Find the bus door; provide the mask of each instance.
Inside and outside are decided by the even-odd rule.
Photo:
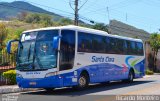
[[[59,64],[59,69],[60,71],[64,71],[72,69],[74,65],[75,51],[75,31],[69,30],[62,30],[61,33],[62,39],[61,37],[60,48],[60,56],[59,61],[60,59]],[[72,77],[70,77],[74,74],[71,73],[69,73],[63,76],[64,86],[70,85],[71,82],[72,84]]]

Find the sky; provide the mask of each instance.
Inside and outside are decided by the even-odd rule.
[[[136,27],[140,29],[142,29],[151,33],[156,32],[160,32],[159,30],[160,28],[160,0],[79,0],[79,16],[80,20],[83,20],[87,22],[90,20],[94,21],[97,23],[101,23],[108,24],[109,22],[109,20],[113,20],[114,19],[122,22]],[[74,0],[21,0],[26,2],[31,3],[31,4],[42,8],[49,11],[65,16],[69,18],[74,19],[74,10],[71,8],[74,8]],[[0,0],[1,1],[6,2],[21,1],[18,0]]]

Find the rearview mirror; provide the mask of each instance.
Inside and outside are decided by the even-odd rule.
[[[17,48],[18,48],[19,40],[10,40],[12,41],[8,41],[6,48],[7,49],[7,53],[11,54],[16,52]]]
[[[54,37],[53,38],[53,47],[54,49],[58,49],[59,38],[60,40],[61,36],[56,36]]]

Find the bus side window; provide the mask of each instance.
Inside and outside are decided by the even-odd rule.
[[[116,42],[117,48],[116,46],[117,54],[125,54],[124,51],[124,40],[120,39],[116,39],[117,41]]]
[[[137,42],[137,54],[143,56],[144,54],[143,48],[143,44],[139,42]]]
[[[92,52],[92,41],[91,40],[92,36],[90,34],[82,32],[78,32],[78,52]]]
[[[105,42],[106,44],[105,39],[103,36],[97,35],[92,35],[92,52],[95,53],[104,53],[105,51]]]
[[[116,52],[116,39],[111,37],[108,38],[109,42],[109,49],[108,53],[111,54],[115,54]]]
[[[127,40],[126,39],[127,51],[127,55],[132,55],[131,42]]]
[[[132,55],[136,55],[137,54],[136,49],[136,43],[133,41],[132,40],[130,46],[131,44],[131,53]]]

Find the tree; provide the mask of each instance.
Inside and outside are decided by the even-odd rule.
[[[156,67],[157,61],[157,57],[158,51],[160,48],[160,34],[156,33],[152,33],[154,34],[151,34],[149,42],[150,42],[151,47],[153,51],[153,63],[154,61],[153,71],[157,71]]]
[[[93,27],[93,29],[101,30],[104,31],[108,32],[108,29],[106,25],[102,23],[97,23],[99,24],[95,24]]]
[[[34,13],[30,13],[25,17],[24,21],[28,23],[35,23],[42,24],[44,27],[51,26],[53,22],[52,23],[52,19],[53,17],[49,15],[45,14]]]
[[[7,30],[6,26],[2,23],[0,23],[0,51],[4,48],[5,44],[4,46],[4,41],[7,36]]]
[[[32,14],[28,14],[25,19],[25,22],[30,23],[38,23],[40,20],[40,15],[36,13],[34,14],[30,13]]]
[[[66,25],[73,24],[73,21],[67,18],[64,18],[60,19],[59,23],[62,25]]]
[[[21,13],[17,15],[18,20],[23,21],[24,21],[26,17],[28,14],[28,12],[24,11],[21,12]]]
[[[42,23],[44,27],[51,26],[52,24],[52,16],[45,14],[41,14],[40,17],[40,23]]]

